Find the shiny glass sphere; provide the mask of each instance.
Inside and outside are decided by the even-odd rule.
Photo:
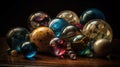
[[[51,53],[56,56],[61,57],[64,55],[65,55],[67,46],[67,43],[63,40],[59,38],[55,38],[51,39],[50,43]]]
[[[28,41],[29,40],[29,36],[27,35],[29,35],[29,31],[25,28],[21,27],[17,27],[12,29],[7,33],[7,37],[6,35],[8,46],[9,46],[11,50],[15,50],[19,52],[20,52],[21,48],[20,50],[20,47],[24,41]]]
[[[78,54],[76,55],[83,56],[89,56],[90,58],[91,51],[91,47],[89,38],[84,35],[78,35],[74,37],[72,41],[72,49]]]
[[[113,36],[112,29],[109,24],[105,21],[101,19],[94,19],[92,20],[91,20],[86,24],[85,25],[83,28],[83,34],[90,38],[94,40],[97,40],[103,38],[108,39],[111,43]]]
[[[46,26],[47,27],[50,20],[51,22],[51,20],[50,16],[46,13],[41,11],[38,11],[38,12],[31,14],[28,19],[28,26],[30,29],[31,30],[32,30],[41,26]]]
[[[94,44],[93,43],[93,48],[95,55],[99,57],[103,56],[107,56],[109,53],[110,55],[110,53],[112,49],[110,43],[110,41],[106,39],[103,38],[101,39],[96,40]]]
[[[23,43],[21,47],[21,50],[24,57],[29,59],[30,58],[36,57],[35,56],[37,52],[37,48],[34,43],[27,41]]]
[[[61,18],[56,18],[52,20],[49,25],[49,28],[52,29],[55,34],[56,37],[60,37],[62,32],[65,27],[69,25],[67,21]]]
[[[74,37],[72,41],[72,48],[77,52],[83,50],[88,46],[90,45],[86,44],[89,42],[89,38],[83,35],[78,35]]]
[[[81,34],[81,31],[78,29],[76,29],[78,28],[72,25],[67,25],[69,26],[65,27],[61,34],[61,38],[67,38],[75,36]]]
[[[80,16],[80,22],[83,26],[84,25],[90,20],[95,19],[100,19],[105,20],[105,18],[104,13],[100,10],[96,8],[90,8],[88,9],[83,11],[83,12]]]
[[[34,43],[35,43],[35,44],[39,49],[40,52],[46,52],[50,50],[48,48],[50,40],[55,37],[54,32],[48,27],[39,27],[35,29],[31,32],[30,37],[30,41]]]
[[[56,17],[65,19],[68,23],[74,25],[78,23],[79,23],[79,18],[76,13],[70,10],[63,10],[65,11],[60,11],[62,12],[58,13]]]

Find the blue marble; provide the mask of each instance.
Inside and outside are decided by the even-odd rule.
[[[56,37],[60,37],[63,30],[67,25],[68,27],[68,22],[65,20],[61,18],[56,18],[52,20],[49,25],[49,28],[51,28],[55,34]]]
[[[37,48],[34,43],[32,43],[28,41],[26,42],[24,42],[21,47],[22,55],[23,53],[24,57],[29,59],[30,58],[36,57],[35,56],[37,52]]]
[[[23,42],[29,40],[29,35],[28,37],[29,31],[25,28],[21,27],[17,27],[12,29],[8,32],[7,37],[6,35],[8,45],[11,50],[15,50],[19,52],[22,50],[20,48]]]
[[[83,12],[80,16],[80,22],[83,26],[84,25],[90,20],[95,19],[100,19],[105,20],[105,18],[104,13],[100,10],[96,8],[92,8],[88,9],[84,11]]]

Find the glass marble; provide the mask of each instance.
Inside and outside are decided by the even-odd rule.
[[[100,57],[103,56],[108,56],[106,55],[110,54],[111,50],[112,50],[112,46],[110,45],[110,41],[106,39],[103,38],[101,39],[96,40],[94,44],[93,43],[93,48],[95,55]]]
[[[15,50],[11,50],[10,55],[15,57],[18,56],[18,52]]]
[[[35,57],[37,52],[37,48],[34,43],[27,41],[23,43],[21,47],[21,50],[24,57],[30,59],[28,58],[32,58]]]
[[[48,27],[39,27],[35,29],[31,32],[30,37],[30,41],[34,43],[35,43],[35,44],[39,49],[40,52],[48,52],[49,51],[48,48],[50,40],[55,37],[54,32]]]
[[[67,23],[74,25],[78,23],[79,23],[79,18],[76,13],[70,10],[63,10],[65,11],[60,11],[62,12],[58,13],[56,17],[65,19],[65,20],[69,22]]]
[[[75,51],[77,51],[85,49],[85,48],[89,45],[85,44],[89,42],[89,38],[83,35],[78,35],[74,37],[72,41],[72,46]]]
[[[75,36],[72,42],[72,49],[80,56],[86,56],[90,54],[91,53],[90,49],[91,51],[91,46],[89,40],[89,38],[83,35],[79,35]]]
[[[29,39],[28,35],[29,33],[29,32],[26,28],[22,27],[17,27],[12,29],[7,33],[7,37],[6,35],[8,46],[9,46],[11,50],[15,50],[19,52],[20,52],[21,48],[20,50],[20,47],[24,41],[30,40]]]
[[[59,56],[57,57],[63,58],[66,52],[67,44],[65,41],[59,38],[54,38],[50,41],[51,53],[55,55],[55,56]]]
[[[69,25],[67,21],[61,18],[56,18],[52,20],[49,25],[49,28],[51,28],[55,34],[56,37],[60,37],[62,32],[65,27]]]
[[[94,20],[90,20],[87,24],[86,23],[83,29],[83,34],[90,38],[94,40],[97,40],[103,38],[108,39],[111,43],[113,35],[112,30],[112,29],[109,24],[105,21],[101,19],[92,19]]]
[[[65,27],[61,34],[61,38],[64,38],[73,37],[73,36],[81,34],[81,31],[78,29],[76,29],[78,28],[72,25],[67,25],[69,26]]]
[[[38,11],[38,12],[31,14],[28,19],[28,25],[30,29],[31,30],[32,30],[38,27],[42,26],[46,26],[47,27],[50,20],[51,22],[51,20],[50,16],[46,13],[41,11]]]
[[[104,13],[100,10],[96,8],[90,8],[84,11],[83,12],[80,16],[80,22],[83,26],[84,25],[90,20],[95,19],[100,19],[105,20],[105,18]]]

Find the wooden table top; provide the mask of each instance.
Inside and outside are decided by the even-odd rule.
[[[120,46],[120,40],[116,39],[113,40],[112,44],[114,44],[113,48],[113,52],[111,56],[111,59],[103,58],[95,58],[81,57],[77,57],[77,60],[72,60],[68,58],[62,59],[61,59],[57,57],[45,54],[37,54],[35,59],[30,59],[32,60],[28,59],[30,60],[24,58],[22,55],[20,55],[16,57],[14,57],[7,55],[7,52],[6,52],[8,48],[6,41],[6,38],[5,37],[1,37],[0,40],[0,66],[4,66],[13,67],[13,66],[20,67],[68,67],[66,66],[71,67],[80,67],[84,66],[86,67],[90,66],[91,67],[111,67],[115,66],[120,67],[120,51],[119,53],[120,49],[119,50]]]

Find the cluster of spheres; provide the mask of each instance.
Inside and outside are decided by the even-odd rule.
[[[28,26],[29,30],[26,28],[21,27],[17,27],[13,29],[10,30],[7,35],[7,42],[9,47],[8,52],[8,54],[14,56],[18,56],[18,54],[22,54],[25,58],[34,58],[38,52],[49,52],[50,54],[60,58],[70,57],[68,58],[73,59],[77,59],[77,56],[84,56],[89,57],[100,56],[106,56],[110,54],[111,50],[111,44],[113,36],[112,29],[109,24],[110,23],[107,23],[104,15],[103,12],[98,9],[94,8],[91,8],[86,10],[81,13],[80,17],[74,12],[70,10],[64,10],[57,14],[55,18],[51,19],[51,18],[47,13],[40,11],[34,13],[29,16],[28,21]]]

